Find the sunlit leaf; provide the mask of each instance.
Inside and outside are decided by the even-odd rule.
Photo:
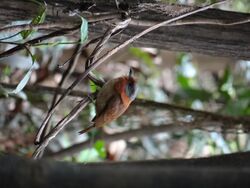
[[[14,90],[10,93],[16,94],[23,90],[23,89],[27,84],[31,76],[33,70],[32,66],[30,69],[25,75],[19,83],[15,89],[16,90]]]
[[[95,93],[97,90],[97,86],[94,82],[90,80],[90,84],[89,85],[91,93]]]
[[[227,67],[224,72],[223,77],[221,78],[218,86],[220,94],[227,100],[234,98],[235,98],[236,95],[235,90],[233,86],[233,76],[229,67]]]
[[[80,29],[81,37],[81,43],[82,43],[87,40],[88,36],[88,21],[82,17],[81,18],[82,21]]]
[[[186,77],[181,74],[177,74],[177,81],[180,87],[185,88],[190,88],[191,87],[190,80],[190,79]]]
[[[177,66],[176,64],[177,79],[176,77],[177,81],[177,82],[181,88],[190,88],[190,89],[197,85],[196,69],[193,65],[191,61],[192,59],[190,54],[184,53],[179,53],[177,56],[176,62]]]
[[[9,93],[11,92],[7,93],[10,95],[8,96],[15,96],[13,97],[17,98],[24,100],[27,100],[27,96],[25,92],[21,91],[17,93]]]
[[[90,149],[86,149],[81,152],[80,153],[78,157],[77,156],[77,161],[80,162],[90,162],[99,161],[99,159],[100,159],[98,155],[99,155],[97,151],[95,150],[97,149],[92,148]]]
[[[8,76],[11,74],[11,70],[10,66],[5,66],[7,67],[4,67],[3,71],[3,75]]]
[[[35,57],[32,53],[31,55],[30,53],[32,61],[32,65],[28,71],[22,79],[17,86],[13,91],[9,92],[9,94],[16,94],[22,91],[23,89],[27,84],[31,76],[32,72],[34,69],[34,64],[35,66],[34,60],[35,62]]]
[[[181,65],[182,62],[184,57],[187,56],[187,53],[178,53],[176,57],[176,63],[177,65]]]
[[[102,140],[97,140],[94,145],[94,147],[98,153],[100,157],[104,159],[105,157],[106,159],[106,155],[105,142]]]

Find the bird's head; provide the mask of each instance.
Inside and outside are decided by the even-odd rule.
[[[133,77],[133,72],[132,68],[130,68],[129,73],[129,75],[127,77],[127,81],[125,85],[125,91],[126,95],[131,99],[129,100],[133,100],[135,99],[137,94],[138,88],[137,84],[134,78]]]

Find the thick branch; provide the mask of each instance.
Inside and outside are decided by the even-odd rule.
[[[250,153],[240,153],[208,158],[192,159],[184,159],[149,161],[129,162],[84,164],[84,165],[43,160],[34,161],[12,156],[4,155],[0,156],[0,187],[4,188],[11,187],[25,188],[30,187],[43,188],[48,187],[61,188],[72,187],[76,188],[89,187],[93,188],[106,187],[125,187],[162,188],[169,187],[173,188],[186,187],[199,188],[224,187],[229,188],[242,187],[249,187],[250,181]]]
[[[135,41],[135,44],[140,46],[153,47],[177,51],[195,52],[212,55],[246,59],[250,58],[250,34],[249,14],[245,14],[212,9],[193,15],[181,22],[192,22],[195,24],[176,26],[166,26],[158,29]],[[140,4],[136,1],[125,1],[129,3],[132,21],[129,27],[122,35],[111,40],[116,43],[125,40],[138,33],[150,25],[169,19],[170,17],[180,15],[197,7],[190,7],[169,5],[149,0],[147,1],[140,1]],[[78,11],[85,17],[91,20],[93,16],[85,11],[95,13],[100,13],[109,12],[117,16],[117,9],[114,1],[108,1],[98,0],[94,1],[96,6],[88,9],[93,4],[83,2],[75,3],[72,1],[61,1],[51,0],[47,1],[47,21],[51,23],[56,23],[62,20],[66,23],[79,23],[79,17],[75,16],[70,16],[70,11]],[[38,6],[34,4],[16,0],[11,1],[3,0],[0,9],[0,27],[8,23],[22,19],[32,19],[37,13]],[[90,25],[90,35],[96,37],[103,33],[105,29],[103,24]],[[229,24],[234,22],[241,22],[245,24],[226,26],[221,23]],[[102,20],[107,15],[101,15],[97,20]],[[205,23],[196,25],[194,22]],[[208,24],[212,22],[216,25]]]
[[[167,110],[179,112],[183,114],[183,116],[187,115],[191,115],[195,118],[198,118],[203,121],[198,123],[214,121],[212,122],[218,122],[222,125],[223,129],[228,129],[239,130],[241,129],[246,132],[249,132],[250,128],[250,117],[232,116],[228,116],[216,113],[191,109],[189,108],[171,104],[165,103],[161,103],[153,101],[142,99],[137,99],[132,103],[132,107],[139,106],[144,107],[146,108]],[[38,92],[42,93],[53,94],[56,92],[57,88],[53,87],[43,86],[36,85],[38,86],[25,86],[24,91],[37,93]],[[81,91],[75,90],[74,90],[69,93],[70,96],[81,97],[87,96],[91,94],[89,93],[85,93]],[[12,89],[16,88],[16,85],[3,83],[0,82],[0,85],[5,86],[3,87],[8,88]],[[62,94],[66,92],[66,89],[60,89],[58,90],[59,94]]]

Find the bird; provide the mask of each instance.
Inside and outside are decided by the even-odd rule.
[[[96,111],[96,115],[91,121],[90,125],[86,128],[78,133],[81,134],[88,132],[91,129],[95,127],[98,128],[108,124],[119,117],[120,116],[125,112],[132,102],[136,97],[138,90],[138,86],[136,81],[132,74],[133,74],[133,72],[132,68],[130,68],[128,76],[124,76],[112,79],[105,83],[98,93],[96,99],[95,105]]]

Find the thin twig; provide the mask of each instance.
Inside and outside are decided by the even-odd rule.
[[[49,111],[54,107],[55,102],[56,102],[58,97],[58,93],[59,89],[63,86],[64,83],[70,75],[74,70],[79,58],[80,54],[77,53],[80,49],[81,51],[84,46],[79,43],[79,44],[76,45],[74,52],[73,52],[71,61],[70,61],[66,70],[62,75],[62,77],[59,83],[58,84],[56,92],[54,94]],[[46,124],[42,127],[40,127],[36,137],[35,144],[36,144],[40,143],[44,136],[48,134],[50,129],[51,129],[51,125],[48,120],[48,123]]]
[[[210,25],[227,26],[233,26],[238,25],[245,24],[250,22],[250,18],[249,17],[247,18],[243,18],[239,20],[235,21],[228,21],[220,20],[212,19],[214,20],[202,18],[195,18],[188,20],[179,20],[173,23],[166,25],[166,26],[170,27],[175,26],[192,25]],[[137,20],[133,19],[130,24],[132,25],[149,27],[154,25],[158,23],[155,21],[149,21]]]
[[[35,159],[39,158],[41,154],[47,146],[52,139],[62,130],[65,126],[66,125],[79,114],[82,110],[83,109],[88,105],[90,101],[89,97],[85,97],[84,99],[79,102],[80,103],[76,105],[67,116],[66,116],[50,131],[48,135],[46,135],[39,146],[38,146],[33,154],[33,158]]]
[[[95,43],[99,41],[101,38],[102,37],[99,37],[92,39],[84,45],[84,48],[82,48],[78,51],[72,56],[69,58],[63,63],[57,66],[60,68],[64,67],[64,66],[72,60],[75,56],[76,55],[80,54],[81,52],[82,54],[82,50],[89,47],[90,45]]]
[[[74,30],[79,29],[79,26],[71,28],[68,29],[64,29],[50,33],[50,34],[39,37],[36,38],[26,42],[22,44],[18,44],[17,46],[10,49],[0,54],[0,58],[6,57],[12,55],[12,54],[24,49],[26,45],[27,46],[30,46],[41,42],[42,41],[53,38],[54,37],[60,36],[62,35],[69,34],[69,32],[76,31]]]
[[[54,94],[58,89],[58,94],[63,95],[61,94],[65,93],[66,89],[61,88],[57,89],[57,87],[53,87],[37,85],[26,85],[23,91],[27,92],[31,92],[36,94],[41,93],[41,94],[43,93]],[[84,97],[89,95],[90,94],[79,90],[73,90],[67,95],[75,97]],[[17,86],[17,84],[11,84],[0,82],[0,85],[4,87],[4,88],[15,89]]]
[[[87,59],[85,65],[85,69],[86,71],[89,67],[96,59],[103,50],[104,46],[109,40],[112,36],[114,36],[118,33],[124,29],[125,28],[120,29],[120,28],[113,27],[111,26],[104,34],[99,40],[96,46],[92,52]],[[101,80],[95,77],[95,75],[91,74],[91,71],[88,75],[88,78],[98,85],[101,86],[105,83]],[[130,18],[129,21],[131,20]]]
[[[187,114],[192,115],[195,117],[201,117],[208,120],[219,121],[224,123],[229,126],[231,124],[241,125],[245,126],[246,130],[248,127],[246,126],[250,126],[250,117],[232,116],[224,115],[216,113],[199,110],[195,110],[190,108],[180,106],[171,104],[163,103],[147,100],[139,99],[137,99],[131,104],[137,106],[141,106],[149,108],[149,107],[166,110],[177,111],[182,112]]]
[[[24,30],[37,30],[42,29],[47,30],[45,29],[60,28],[71,28],[76,26],[80,24],[80,21],[79,23],[65,22],[59,22],[55,23],[49,23],[31,24],[26,24],[16,25],[4,27],[0,29],[0,33],[13,33],[20,32]]]
[[[12,35],[2,38],[0,38],[0,41],[6,40],[14,37],[20,34],[20,32],[16,33]]]

